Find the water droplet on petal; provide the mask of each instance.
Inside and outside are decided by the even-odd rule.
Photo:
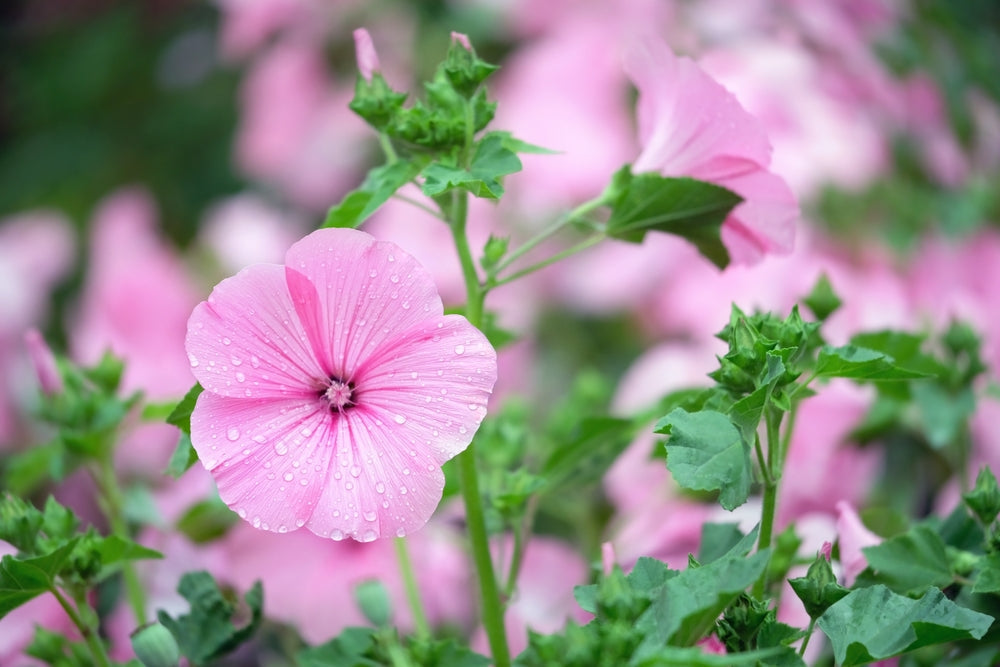
[[[237,372],[235,375],[237,381],[241,383],[245,381],[246,377],[245,376],[242,372]]]
[[[406,495],[408,491],[407,487],[403,486],[402,485],[399,489],[399,493],[402,495]]]
[[[398,424],[403,425],[406,421],[406,417],[398,414],[394,416],[394,421]]]
[[[286,472],[283,477],[285,481],[292,481],[293,477],[294,477],[293,473],[289,472]]]
[[[361,468],[358,466],[352,466],[350,469],[350,474],[354,477],[356,478],[360,477],[361,472]]]
[[[463,435],[467,433],[467,428],[464,426],[460,426],[458,430],[460,434],[464,434]]]
[[[369,272],[369,276],[372,278],[374,278],[378,276],[377,270],[373,269]]]
[[[382,482],[378,482],[375,487],[377,493],[381,494],[385,492],[385,487],[383,483]]]
[[[190,365],[193,368],[198,366],[199,365],[199,361],[198,360],[193,354],[188,354]]]
[[[303,478],[299,480],[299,486],[305,486],[309,484],[309,480],[304,477]]]
[[[374,511],[364,511],[363,515],[366,521],[375,521],[377,518],[377,513]]]
[[[242,360],[241,360],[237,357],[235,355],[231,357],[231,363],[235,366],[239,366],[242,364]]]
[[[233,441],[237,441],[240,437],[240,432],[237,428],[233,427],[227,431],[227,436],[228,440]]]
[[[469,410],[474,411],[478,409],[479,407],[478,405],[474,403],[469,403],[468,406]]]
[[[464,345],[458,345],[454,348],[455,354],[460,355],[464,353],[465,349]]]
[[[396,532],[396,536],[401,538],[405,537],[406,533],[404,528],[398,528]]]
[[[250,360],[251,364],[254,368],[259,368],[261,363],[259,358],[255,355],[252,355]]]
[[[243,519],[246,519],[247,515],[247,511],[242,508],[237,511],[239,517]]]
[[[370,542],[375,540],[377,536],[376,532],[371,529],[367,529],[363,534],[361,538],[361,542]]]
[[[283,533],[281,534],[287,533],[288,529],[285,525],[279,525],[277,533]]]
[[[228,345],[227,346],[231,344],[231,339],[227,337],[223,337],[222,341],[224,345]]]
[[[345,489],[351,491],[349,490],[353,490],[354,486],[354,485],[351,481],[347,481],[345,484]]]
[[[403,472],[404,475],[410,475],[410,469],[408,468],[404,468],[402,472]]]
[[[288,450],[287,446],[282,442],[280,442],[275,445],[275,453],[280,456],[287,454]]]
[[[297,527],[302,528],[305,524],[305,519],[297,519],[295,523]]]
[[[335,529],[331,531],[330,537],[332,540],[339,541],[344,539],[344,535],[342,531],[338,529]]]

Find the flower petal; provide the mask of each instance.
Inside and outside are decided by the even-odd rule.
[[[444,475],[437,460],[424,448],[400,438],[393,422],[388,423],[362,408],[357,408],[345,413],[343,418],[336,420],[330,437],[335,439],[337,454],[321,497],[306,527],[316,534],[338,540],[348,537],[364,543],[381,537],[402,536],[421,528],[430,518],[440,501],[444,484]]]
[[[275,532],[292,531],[304,525],[314,510],[322,493],[334,451],[329,435],[332,418],[324,404],[318,399],[308,402],[295,398],[281,400],[231,398],[204,392],[199,397],[191,417],[191,439],[201,461],[214,477],[222,500],[254,527]]]
[[[358,400],[365,410],[391,425],[398,438],[423,450],[440,465],[465,449],[485,416],[487,403],[496,380],[496,353],[483,334],[460,315],[447,315],[422,323],[383,345],[357,372]]]
[[[756,167],[768,167],[771,157],[771,148],[762,124],[742,107],[734,95],[709,76],[688,58],[678,58],[664,42],[654,38],[643,38],[626,53],[625,70],[639,90],[637,114],[644,150],[634,163],[634,172],[655,171],[668,176],[687,176],[710,181],[731,177]]]
[[[297,316],[287,288],[283,268],[277,265],[254,265],[219,283],[206,301],[195,308],[188,322],[186,346],[193,374],[206,390],[224,396],[249,398],[283,397],[293,395],[311,395],[327,378],[314,357],[304,329]]]
[[[354,370],[375,350],[422,320],[443,314],[443,307],[430,274],[409,255],[390,242],[379,242],[366,233],[350,229],[320,229],[291,246],[286,256],[288,288],[317,358],[325,364],[328,375],[350,382]]]
[[[752,173],[719,182],[719,184],[732,190],[745,199],[732,211],[722,226],[721,237],[734,263],[751,264],[760,260],[766,254],[787,254],[794,248],[795,222],[799,215],[799,208],[795,197],[783,178],[766,171],[759,170]]]

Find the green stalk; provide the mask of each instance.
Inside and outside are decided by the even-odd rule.
[[[782,455],[780,451],[782,444],[780,436],[780,428],[781,412],[769,405],[765,410],[767,460],[766,462],[763,500],[758,550],[767,549],[771,545],[776,509],[776,503],[778,488],[781,476],[780,466]],[[762,597],[769,584],[768,567],[755,584],[753,592],[756,598]]]
[[[422,603],[407,545],[405,538],[395,538],[396,555],[399,564],[408,603],[413,617],[417,637],[430,637],[431,633],[430,628]]]
[[[478,480],[474,443],[470,444],[457,458],[461,491],[466,513],[467,528],[479,587],[482,620],[488,639],[495,667],[510,667],[510,655],[503,620],[503,612],[492,560]],[[466,317],[472,325],[481,328],[483,321],[483,305],[485,294],[478,277],[466,234],[467,193],[454,190],[453,195],[453,219],[450,226],[461,265],[467,293]]]
[[[59,593],[58,589],[53,588],[52,593],[69,617],[71,621],[76,627],[85,641],[90,651],[95,663],[99,667],[110,667],[111,663],[102,644],[96,635],[94,628],[84,622],[68,600],[64,596]]]
[[[519,271],[503,279],[493,282],[489,287],[494,288],[512,282],[516,280],[580,252],[593,246],[606,238],[603,233],[598,233],[573,246],[558,253],[546,259]]]
[[[112,534],[125,539],[131,539],[123,512],[124,503],[123,496],[114,471],[113,464],[109,450],[107,454],[101,456],[92,472],[100,493],[100,504],[109,522]],[[128,600],[138,627],[147,624],[145,591],[131,560],[125,560],[121,566]]]

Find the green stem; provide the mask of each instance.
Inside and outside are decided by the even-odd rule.
[[[467,528],[480,591],[480,600],[483,626],[487,635],[495,667],[510,667],[510,655],[503,620],[503,611],[489,546],[489,540],[479,486],[474,441],[457,458],[461,491],[466,513]],[[453,195],[451,230],[461,265],[467,293],[466,319],[474,326],[482,328],[485,292],[479,280],[466,235],[467,193],[455,189]]]
[[[102,508],[107,516],[112,534],[127,540],[131,538],[124,516],[124,499],[114,469],[110,453],[99,458],[94,472],[94,477],[100,492]],[[138,626],[147,624],[145,591],[131,560],[125,560],[122,565],[122,570],[127,596]]]
[[[104,648],[92,627],[84,622],[68,600],[64,596],[59,593],[58,589],[53,588],[52,593],[69,617],[71,621],[77,628],[84,639],[94,659],[96,665],[100,667],[110,667],[111,663],[106,653]]]
[[[798,653],[800,657],[804,656],[807,647],[810,639],[815,629],[816,619],[812,618],[807,628],[805,637],[804,637],[799,649]]]
[[[498,263],[493,272],[498,273],[511,265],[543,242],[557,233],[571,222],[583,217],[591,211],[605,204],[605,199],[603,195],[596,199],[586,202],[570,212],[559,217],[549,226],[517,248],[512,251]]]
[[[398,157],[389,137],[384,133],[379,133],[379,139],[380,145],[385,155],[388,164],[393,164],[398,161]]]
[[[507,284],[580,252],[593,246],[606,238],[605,233],[598,233],[589,237],[583,241],[548,258],[500,280],[495,281],[490,284],[490,288],[494,288]]]
[[[765,412],[767,461],[765,467],[770,479],[765,478],[758,550],[765,550],[771,545],[776,509],[777,494],[781,476],[780,464],[781,450],[780,424],[781,412],[769,405]],[[764,571],[754,587],[754,595],[759,598],[764,595],[769,583],[768,567]]]
[[[431,633],[430,628],[422,603],[407,545],[405,538],[395,538],[396,553],[403,581],[407,599],[413,616],[416,633],[417,637],[430,637]]]

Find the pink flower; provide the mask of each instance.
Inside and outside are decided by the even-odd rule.
[[[372,39],[368,31],[363,28],[358,28],[353,33],[356,50],[356,58],[360,74],[366,81],[371,82],[374,74],[380,72],[381,68],[376,50],[375,50]]]
[[[645,39],[627,53],[625,67],[639,90],[638,119],[641,139],[645,147],[632,166],[635,172],[654,171],[667,176],[686,176],[715,183],[732,190],[744,198],[725,221],[722,230],[722,239],[734,262],[753,263],[767,253],[788,253],[792,248],[798,208],[794,196],[785,181],[769,171],[771,148],[762,125],[741,106],[734,96],[687,58],[677,58],[661,40]]]
[[[883,540],[864,526],[854,507],[846,501],[839,501],[837,507],[838,517],[836,523],[840,552],[840,557],[844,575],[844,585],[848,587],[852,586],[857,577],[868,565],[862,549],[865,547],[879,545]]]
[[[486,404],[496,379],[496,354],[483,335],[460,316],[443,314],[442,302],[427,271],[397,246],[353,229],[319,229],[292,246],[286,255],[286,266],[257,264],[220,283],[190,317],[186,346],[192,371],[204,388],[191,418],[192,440],[201,460],[216,480],[222,499],[256,527],[280,533],[304,527],[323,537],[364,541],[412,532],[426,522],[440,501],[444,478],[439,466],[465,449],[485,414]]]

